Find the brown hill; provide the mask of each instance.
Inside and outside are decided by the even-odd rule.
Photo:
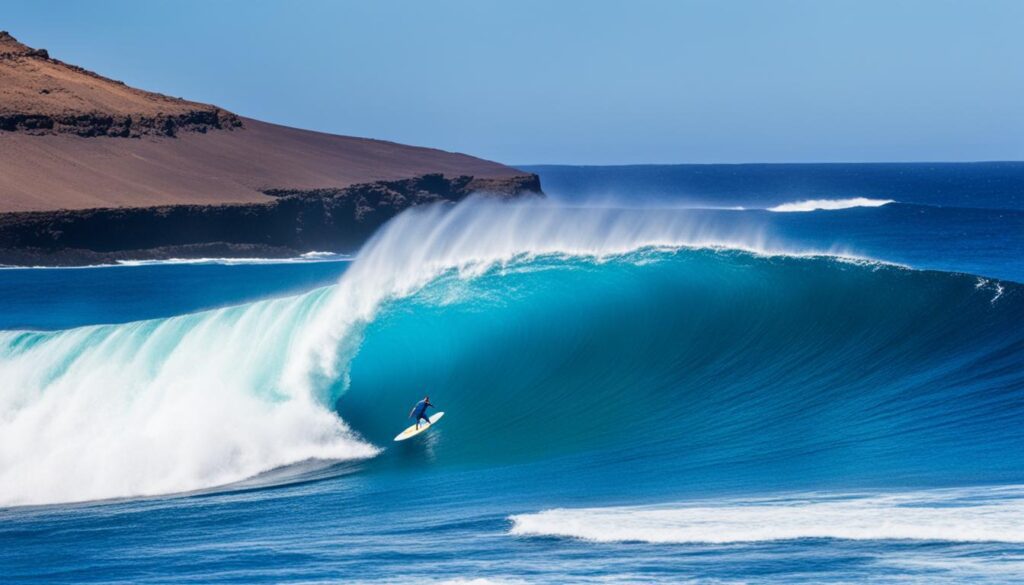
[[[505,193],[539,189],[536,177],[506,166],[461,154],[382,141],[325,134],[279,126],[237,116],[217,107],[139,90],[50,57],[45,50],[28,48],[5,32],[0,32],[0,213],[118,207],[269,203],[274,199],[266,194],[341,189],[365,183],[406,179],[437,173],[447,178],[471,177],[474,185]]]
[[[136,89],[78,67],[50,58],[46,49],[33,49],[19,42],[6,31],[0,31],[0,130],[39,134],[63,133],[85,137],[104,136],[122,137],[148,135],[173,136],[181,131],[202,131],[239,126],[240,122],[236,116],[219,108]]]

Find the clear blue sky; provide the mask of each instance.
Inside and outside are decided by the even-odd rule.
[[[0,25],[28,44],[49,49],[53,56],[144,88],[216,104],[246,116],[323,131],[381,138],[471,153],[509,163],[617,164],[622,163],[805,161],[1024,160],[1024,1],[656,1],[590,2],[523,1],[209,2],[64,2],[5,0]]]

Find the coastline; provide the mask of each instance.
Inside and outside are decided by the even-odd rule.
[[[206,205],[167,205],[144,207],[17,212],[0,213],[0,266],[83,266],[128,261],[205,258],[289,258],[315,251],[352,254],[378,227],[408,207],[443,202],[454,203],[474,194],[508,198],[543,195],[538,175],[528,174],[497,178],[478,178],[467,175],[449,177],[439,174],[426,174],[411,179],[365,183],[342,188],[302,190],[266,190],[273,199],[265,203]]]

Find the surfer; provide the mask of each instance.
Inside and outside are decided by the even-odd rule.
[[[419,401],[413,408],[410,413],[410,418],[414,418],[417,430],[419,429],[420,424],[420,420],[425,420],[428,425],[430,424],[430,420],[426,415],[427,408],[435,406],[429,401],[429,395],[426,395],[423,400]]]

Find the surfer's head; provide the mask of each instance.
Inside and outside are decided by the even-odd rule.
[[[424,400],[428,402],[429,402],[429,395],[425,395],[425,396]]]

